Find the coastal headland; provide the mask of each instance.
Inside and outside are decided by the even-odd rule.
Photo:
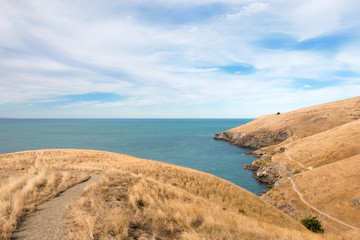
[[[274,188],[263,194],[262,198],[298,221],[306,217],[315,216],[320,220],[326,232],[336,232],[342,234],[349,230],[358,230],[360,226],[360,96],[350,99],[342,100],[309,107],[286,113],[278,113],[262,116],[247,124],[216,134],[214,139],[226,141],[236,146],[250,148],[255,150],[249,154],[257,158],[252,164],[243,167],[254,171],[254,177]]]

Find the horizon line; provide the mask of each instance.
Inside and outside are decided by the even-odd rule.
[[[115,119],[113,120],[120,119],[130,119],[128,120],[135,119],[253,119],[256,117],[226,117],[222,118],[218,117],[162,117],[143,117],[145,118],[140,117],[138,118],[134,117],[112,118],[114,117],[105,118],[107,117],[101,118],[96,118],[92,117],[86,118],[87,117],[81,118],[77,117],[55,118],[50,117],[52,118],[43,117],[45,118],[39,117],[40,118],[24,117],[0,117],[0,120],[8,119],[31,120],[88,120],[92,119],[95,120],[110,119],[108,120]]]

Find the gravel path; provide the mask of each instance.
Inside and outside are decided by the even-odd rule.
[[[292,185],[293,190],[298,194],[303,203],[307,205],[307,206],[311,208],[320,214],[321,214],[339,223],[352,229],[357,229],[357,228],[346,223],[325,213],[323,212],[311,205],[306,201],[304,199],[302,195],[297,188],[294,182],[291,178],[288,178],[290,181]]]
[[[101,177],[97,175],[92,175],[90,179],[86,181],[76,185],[68,189],[57,197],[54,198],[37,207],[37,210],[33,213],[29,214],[20,225],[16,232],[13,235],[12,239],[19,240],[33,240],[43,239],[50,240],[54,239],[58,240],[67,239],[66,233],[65,220],[68,213],[67,205],[72,202],[79,198],[83,191],[85,187],[93,183],[98,181]]]
[[[334,221],[339,223],[343,225],[352,229],[357,229],[357,228],[342,221],[327,214],[314,207],[314,206],[310,204],[305,200],[300,192],[297,188],[294,182],[291,177],[287,178],[289,179],[292,185],[293,190],[298,194],[303,203],[317,212],[333,220]],[[314,168],[304,166],[303,164],[295,160],[285,152],[285,154],[291,161],[295,162],[300,166],[307,169],[311,170]]]
[[[289,156],[287,152],[285,152],[285,154],[289,160],[290,160],[296,163],[303,168],[309,169],[310,170],[314,168],[311,167],[307,167],[305,166],[301,163],[295,160],[290,156]]]

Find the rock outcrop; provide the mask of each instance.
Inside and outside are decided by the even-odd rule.
[[[224,132],[215,134],[214,139],[219,140],[225,141],[237,146],[242,147],[253,149],[257,149],[273,145],[277,145],[291,136],[292,135],[285,131],[276,132],[262,131],[257,131],[259,132],[254,132],[250,134],[244,134],[235,132]]]
[[[245,170],[246,169],[251,170],[254,172],[253,176],[258,179],[262,182],[266,183],[269,187],[274,187],[275,183],[280,179],[284,177],[288,177],[292,175],[292,173],[291,168],[289,164],[285,162],[278,162],[274,163],[262,164],[260,166],[260,162],[254,161],[253,164],[249,165],[244,165]]]

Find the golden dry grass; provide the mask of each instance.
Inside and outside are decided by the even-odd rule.
[[[327,165],[299,174],[294,175],[292,179],[307,202],[321,211],[354,227],[360,228],[360,178],[359,174],[360,168],[360,154],[350,158]],[[296,210],[298,220],[311,215],[318,216],[327,232],[337,232],[343,234],[344,231],[348,231],[350,228],[338,223],[327,217],[322,215],[305,205],[300,199],[293,189],[291,184],[286,178],[280,181],[279,186],[273,189],[262,197],[278,206],[290,203]]]
[[[41,154],[39,151],[39,156],[35,160],[36,164],[32,165],[24,165],[19,169],[13,169],[10,171],[5,170],[10,168],[11,164],[4,166],[0,169],[1,182],[0,183],[0,239],[9,239],[16,228],[21,218],[28,213],[34,210],[36,206],[53,197],[73,185],[88,178],[87,174],[82,174],[65,171],[55,171],[42,164],[40,160]],[[16,166],[16,160],[14,163]]]
[[[87,189],[82,197],[72,205],[68,221],[69,235],[71,239],[323,239],[321,235],[316,235],[309,232],[301,225],[288,216],[249,192],[231,183],[209,174],[169,164],[136,158],[125,155],[105,152],[84,150],[42,150],[0,155],[0,171],[3,176],[7,173],[25,174],[36,166],[46,166],[49,172],[69,172],[96,173],[103,176],[101,182]],[[10,182],[14,181],[9,177],[5,177]]]
[[[265,137],[263,133],[287,131],[292,135],[287,141],[287,142],[296,140],[319,133],[350,122],[360,119],[360,97],[354,97],[354,98],[342,100],[309,107],[285,113],[281,113],[280,115],[274,114],[262,116],[249,123],[226,131],[231,133],[236,136],[243,135],[252,134],[260,138]]]
[[[303,195],[304,199],[314,207],[342,221],[359,228],[360,216],[360,206],[356,205],[360,195],[360,178],[358,173],[360,169],[359,159],[360,149],[360,96],[349,99],[323,104],[285,113],[263,116],[245,125],[227,131],[237,138],[242,134],[254,135],[260,138],[283,131],[291,133],[290,137],[281,143],[259,149],[254,153],[266,153],[270,155],[265,162],[265,156],[257,162],[270,166],[277,166],[290,164],[293,173],[297,171],[302,173],[292,176],[293,180]],[[315,211],[302,202],[297,193],[293,191],[291,183],[286,179],[282,179],[268,194],[262,197],[267,201],[283,209],[293,216],[297,216],[297,220],[310,215],[318,216],[323,224],[326,232],[335,232],[342,236],[351,236],[355,239],[360,239],[358,232],[348,232],[349,228],[331,220]],[[289,173],[281,175],[287,177]],[[282,171],[278,169],[280,176]]]
[[[286,151],[282,153],[275,154],[272,159],[274,162],[285,161],[297,167],[299,167],[296,162],[290,161],[286,155],[289,155],[294,160],[307,167],[311,166],[311,167],[315,168],[338,161],[360,154],[360,120],[356,120],[351,122],[326,131],[286,144],[281,144],[275,147],[284,147]]]
[[[293,177],[293,179],[307,201],[316,206],[323,211],[329,213],[330,215],[358,228],[360,228],[360,159],[360,155],[357,155],[329,165],[326,165]],[[315,193],[315,197],[311,196]]]
[[[69,220],[71,224],[70,239],[187,239],[191,240],[204,239],[319,239],[313,234],[301,231],[282,228],[265,222],[260,219],[249,217],[245,211],[236,211],[232,209],[227,209],[217,204],[183,190],[176,186],[165,184],[151,178],[111,171],[103,179],[101,183],[88,189],[82,198],[72,205]]]

